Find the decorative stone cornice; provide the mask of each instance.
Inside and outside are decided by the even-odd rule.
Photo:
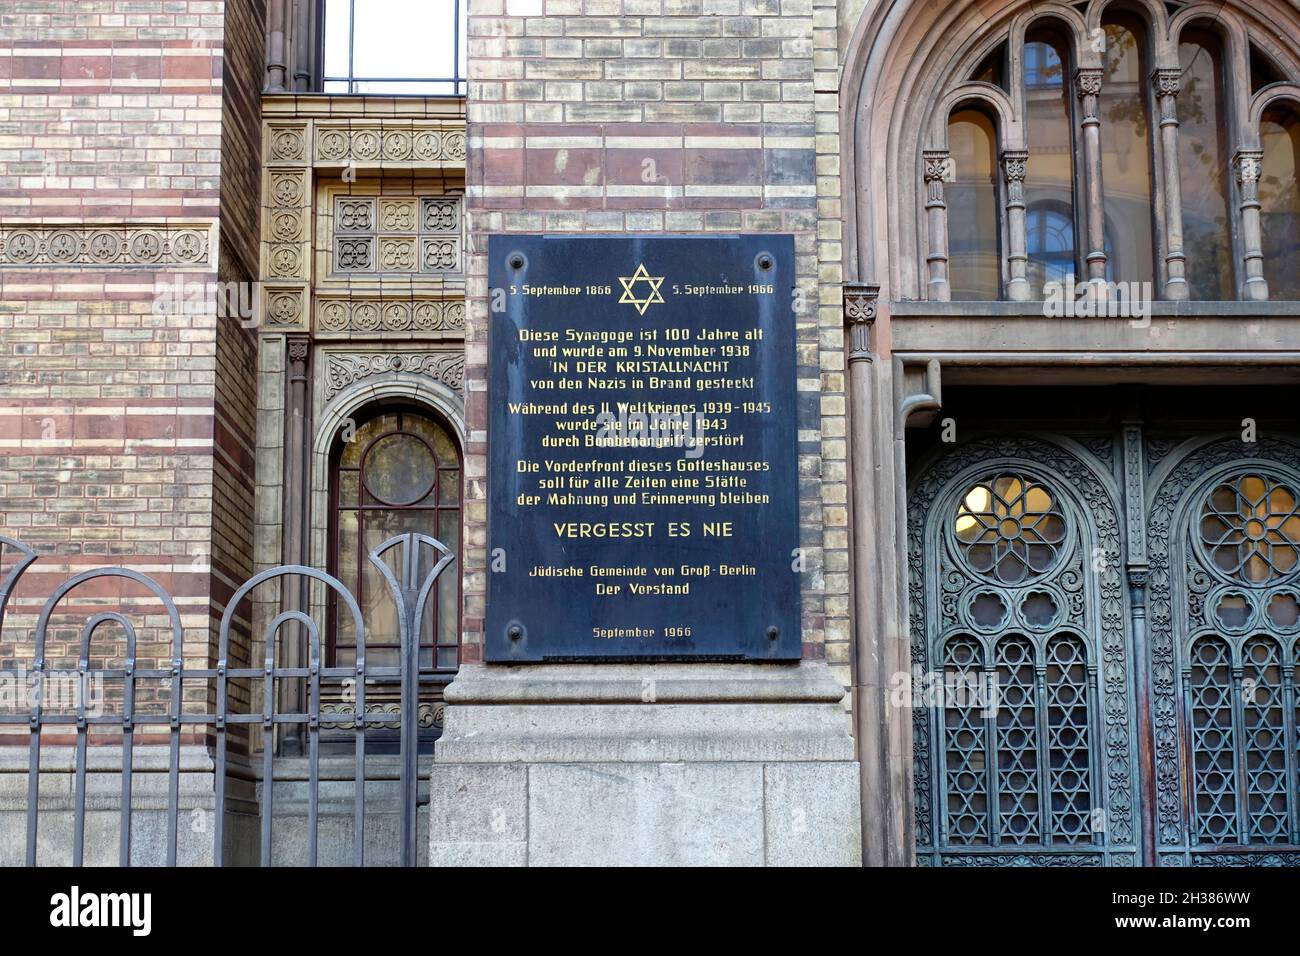
[[[0,267],[48,267],[71,266],[79,268],[130,268],[141,269],[212,266],[210,247],[211,226],[207,224],[133,223],[10,224],[0,224]]]
[[[394,352],[330,353],[325,356],[324,388],[326,401],[356,381],[375,375],[394,373],[405,373],[425,376],[439,382],[458,392],[462,391],[465,357],[463,351],[433,352]]]
[[[846,282],[843,287],[843,309],[845,325],[850,334],[850,361],[863,360],[870,358],[870,332],[876,318],[876,310],[880,287],[879,283]]]

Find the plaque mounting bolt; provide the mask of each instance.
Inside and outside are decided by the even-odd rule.
[[[773,267],[774,263],[773,257],[767,253],[760,253],[756,258],[755,262],[758,268],[762,271],[768,271]]]
[[[767,636],[770,641],[775,641],[779,638],[780,632],[778,627],[774,626],[769,626],[766,632]]]
[[[527,262],[526,256],[519,252],[515,252],[510,255],[508,259],[508,264],[511,269],[518,270],[523,269]]]
[[[507,635],[511,641],[517,641],[521,639],[523,635],[523,628],[519,625],[515,624],[510,626],[507,630]]]

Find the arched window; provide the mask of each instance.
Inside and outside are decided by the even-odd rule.
[[[1297,629],[1300,618],[1300,514],[1295,487],[1264,472],[1243,472],[1218,480],[1202,495],[1190,533],[1192,564],[1188,573],[1191,629],[1186,675],[1190,842],[1194,846],[1297,843],[1294,820],[1300,812],[1300,795],[1297,791],[1297,711],[1300,707],[1296,679],[1300,662]]]
[[[1180,135],[1178,158],[1186,273],[1190,296],[1193,300],[1221,300],[1235,298],[1228,169],[1230,156],[1221,40],[1205,29],[1188,29],[1180,35],[1179,57],[1182,74],[1177,106]]]
[[[435,418],[410,409],[381,409],[361,424],[350,438],[345,435],[336,452],[332,485],[331,572],[355,594],[367,626],[367,658],[378,666],[397,666],[400,647],[396,606],[380,572],[370,563],[369,554],[394,535],[418,531],[436,538],[456,557],[460,556],[461,460],[454,438]],[[459,665],[460,577],[458,560],[446,568],[437,580],[420,632],[419,666],[423,672],[454,672]],[[330,610],[329,666],[348,666],[355,660],[356,642],[350,617]]]
[[[999,298],[1001,273],[997,187],[997,134],[993,123],[982,111],[962,108],[951,115],[948,128],[949,151],[952,162],[952,178],[945,192],[949,221],[948,232],[949,236],[951,297],[956,300],[995,300]]]
[[[1148,103],[1149,87],[1145,27],[1137,17],[1126,13],[1107,16],[1103,21],[1105,47],[1099,109],[1106,235],[1119,245],[1115,255],[1108,257],[1109,277],[1117,281],[1154,282],[1152,156]]]
[[[1260,130],[1260,142],[1263,152],[1260,171],[1259,191],[1263,262],[1270,299],[1300,299],[1300,186],[1297,182],[1297,171],[1300,167],[1300,122],[1295,111],[1287,107],[1271,107],[1263,113]]]
[[[1176,3],[1161,11],[1119,2],[1106,5],[1097,30],[1067,10],[1021,10],[1002,37],[981,38],[982,58],[956,59],[939,102],[948,113],[934,113],[914,140],[924,156],[925,217],[915,220],[926,262],[923,274],[932,299],[988,299],[994,272],[984,261],[998,256],[998,297],[1018,300],[1047,298],[1071,272],[1079,283],[1140,283],[1120,290],[1093,290],[1110,301],[1155,298],[1202,300],[1300,298],[1300,107],[1291,88],[1270,91],[1269,86],[1300,83],[1300,50],[1290,59],[1274,48],[1262,54],[1263,37],[1228,5],[1211,19]],[[940,122],[944,123],[954,178],[938,181],[936,157],[945,155]],[[1274,95],[1257,130],[1242,118],[1260,115],[1251,101]],[[988,102],[993,137],[971,105],[976,99]],[[994,174],[985,188],[986,140],[994,140]],[[1250,63],[1250,75],[1231,67]],[[1019,51],[1008,45],[1022,36]]]
[[[1073,114],[1070,95],[1068,42],[1056,31],[1033,31],[1026,38],[1023,58],[1025,117],[1028,152],[1024,185],[1027,223],[1036,219],[1042,229],[1036,238],[1031,230],[1027,237],[1027,279],[1033,297],[1041,297],[1046,283],[1063,279],[1063,266],[1070,266],[1065,271],[1074,272],[1075,255]]]
[[[921,852],[934,852],[942,863],[992,858],[966,854],[1028,852],[1046,863],[1048,854],[1098,854],[1107,839],[1099,822],[1106,802],[1106,783],[1099,772],[1102,744],[1096,720],[1100,705],[1094,595],[1082,513],[1067,504],[1056,482],[1018,467],[1000,466],[936,492],[927,517],[912,517],[913,554],[922,524],[935,536],[927,587],[938,603],[915,609],[927,648],[941,675],[926,739],[934,745],[934,777],[918,800],[933,792],[933,831],[926,822],[930,809],[921,807]],[[1119,698],[1109,706],[1127,709],[1118,677]],[[930,500],[923,480],[918,491]]]

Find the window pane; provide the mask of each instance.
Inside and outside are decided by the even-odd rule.
[[[1115,245],[1108,274],[1114,281],[1154,281],[1151,156],[1147,96],[1149,70],[1145,67],[1145,29],[1137,19],[1125,16],[1103,23],[1106,36],[1106,51],[1099,108],[1101,122],[1102,176],[1107,239]]]
[[[466,65],[467,0],[325,0],[324,87],[325,92],[382,95],[454,95],[464,92],[454,80],[465,78]]]
[[[1229,211],[1227,136],[1221,46],[1216,36],[1205,31],[1185,31],[1179,49],[1182,83],[1176,104],[1179,123],[1179,165],[1187,280],[1192,300],[1222,300],[1235,298]]]
[[[353,58],[355,75],[359,77],[448,78],[453,73],[455,40],[453,0],[356,0],[356,20]],[[379,92],[398,91],[392,87]]]
[[[350,0],[326,0],[325,18],[324,75],[335,77],[346,77],[349,72],[348,58],[350,26]],[[329,92],[347,92],[345,87],[340,90],[325,90]]]
[[[1073,154],[1071,113],[1067,80],[1069,63],[1064,42],[1048,33],[1026,41],[1024,52],[1026,118],[1029,153],[1025,182],[1028,228],[1027,244],[1029,285],[1039,295],[1048,281],[1059,281],[1074,271]]]
[[[955,300],[996,300],[999,296],[1001,268],[999,249],[999,223],[996,193],[996,133],[992,121],[980,111],[964,110],[953,114],[949,122],[948,145],[953,164],[953,180],[945,190],[948,212],[951,297]]]
[[[1262,244],[1265,274],[1271,299],[1300,299],[1300,193],[1297,189],[1296,171],[1300,164],[1300,126],[1294,113],[1284,109],[1268,109],[1263,116],[1260,130],[1263,159],[1259,189],[1261,206]]]

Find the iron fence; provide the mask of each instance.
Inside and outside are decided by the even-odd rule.
[[[318,864],[321,766],[322,690],[326,682],[349,683],[353,690],[351,713],[327,713],[326,724],[350,723],[355,762],[353,797],[353,864],[365,866],[367,731],[398,728],[401,864],[410,867],[416,863],[420,686],[432,679],[419,668],[419,628],[435,582],[455,558],[452,552],[432,536],[411,532],[390,538],[368,554],[391,591],[397,610],[400,649],[397,666],[379,666],[367,661],[364,623],[358,602],[344,584],[324,571],[290,564],[262,571],[245,582],[227,603],[219,627],[215,666],[193,667],[185,663],[182,624],[175,600],[151,577],[125,567],[95,568],[67,578],[47,599],[37,620],[30,674],[42,688],[53,674],[47,656],[47,637],[56,606],[79,586],[98,579],[117,578],[134,581],[150,591],[166,611],[171,653],[150,658],[156,666],[139,667],[137,631],[130,617],[117,610],[90,615],[79,631],[76,678],[82,687],[112,680],[120,689],[120,704],[110,713],[91,713],[85,692],[77,694],[74,707],[46,708],[44,694],[35,694],[25,712],[0,712],[0,734],[21,724],[28,728],[25,864],[35,867],[41,822],[42,733],[48,729],[75,730],[72,801],[72,865],[81,867],[85,858],[88,758],[91,729],[120,734],[119,865],[131,866],[133,773],[137,731],[158,727],[149,737],[167,736],[166,863],[177,865],[182,735],[187,731],[201,735],[215,758],[213,864],[224,865],[231,730],[261,726],[260,864],[272,864],[276,732],[290,731],[305,738],[307,773],[307,863]],[[324,666],[321,630],[311,614],[299,609],[282,610],[265,626],[261,667],[252,661],[231,663],[231,631],[236,611],[255,589],[274,580],[296,576],[316,582],[337,595],[356,628],[356,662],[348,666]],[[0,555],[7,548],[18,557],[0,582],[0,626],[19,579],[39,557],[33,549],[14,539],[0,536]],[[109,622],[120,628],[125,640],[120,666],[91,666],[94,632]],[[282,638],[290,621],[306,631],[306,666],[282,662]],[[396,712],[366,708],[367,683],[400,686],[400,706]],[[137,691],[143,680],[167,686],[166,713],[150,712],[137,706]],[[231,688],[240,680],[261,688],[261,710],[231,707]],[[305,681],[307,692],[302,707],[278,707],[277,681]],[[215,687],[210,706],[198,709],[186,705],[182,693],[187,681]]]

